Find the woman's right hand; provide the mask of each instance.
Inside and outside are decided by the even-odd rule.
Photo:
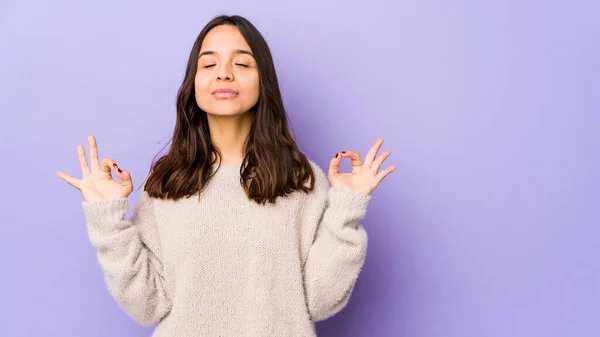
[[[57,175],[68,183],[82,192],[85,201],[89,202],[129,197],[133,190],[133,185],[130,174],[126,171],[120,170],[113,159],[105,158],[98,162],[98,151],[95,137],[90,135],[88,138],[90,149],[90,159],[91,167],[88,167],[85,151],[82,145],[77,146],[80,167],[82,172],[82,179],[77,179],[70,176],[61,171],[57,171]],[[114,170],[116,175],[121,182],[114,181],[110,170]]]

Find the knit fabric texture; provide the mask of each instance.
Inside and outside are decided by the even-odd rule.
[[[202,193],[175,201],[152,198],[144,191],[140,192],[130,221],[125,219],[130,206],[127,198],[82,203],[90,240],[94,246],[110,293],[122,309],[133,319],[143,325],[155,327],[152,337],[249,336],[258,337],[279,336],[316,336],[314,322],[327,319],[338,312],[347,304],[365,259],[367,247],[367,233],[358,221],[364,218],[370,196],[343,186],[331,187],[323,170],[313,161],[309,160],[316,174],[315,190],[308,194],[298,190],[286,197],[278,197],[275,204],[260,205],[247,197],[240,183],[240,164],[222,164]]]

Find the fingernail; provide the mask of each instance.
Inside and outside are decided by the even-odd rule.
[[[119,166],[115,163],[113,163],[113,167],[117,168],[115,167]]]
[[[122,173],[122,171],[119,167],[118,172],[121,173]]]
[[[342,154],[345,154],[346,152],[347,151],[342,151]]]
[[[339,155],[339,152],[338,154],[337,152],[335,157],[336,159]]]

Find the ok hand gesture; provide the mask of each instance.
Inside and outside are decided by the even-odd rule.
[[[356,152],[348,150],[336,153],[336,156],[331,160],[329,169],[328,178],[332,187],[339,186],[346,186],[354,190],[368,195],[372,193],[375,189],[385,177],[397,168],[393,165],[388,167],[380,172],[379,170],[384,161],[391,153],[388,149],[376,158],[377,153],[383,142],[383,138],[378,138],[375,144],[367,153],[364,164],[361,162],[360,155]],[[352,162],[352,173],[340,173],[339,166],[344,157],[350,158]]]
[[[98,150],[95,137],[90,135],[88,139],[90,150],[90,168],[88,165],[84,147],[80,145],[77,148],[79,162],[82,173],[82,179],[77,179],[72,177],[61,171],[57,171],[57,175],[68,183],[82,192],[85,201],[90,202],[102,200],[107,200],[119,198],[125,198],[129,196],[133,190],[133,185],[130,174],[126,171],[122,171],[112,159],[105,158],[98,162]],[[116,175],[120,180],[120,182],[114,181],[110,170],[114,170]]]

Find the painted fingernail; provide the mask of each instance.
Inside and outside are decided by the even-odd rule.
[[[347,152],[345,151],[340,152],[343,154],[344,154]]]
[[[339,152],[338,154],[337,152],[335,157],[336,159],[339,155]]]
[[[119,167],[118,172],[121,173],[122,173],[122,171]]]
[[[113,163],[113,167],[117,168],[115,167],[119,166],[115,163]]]

